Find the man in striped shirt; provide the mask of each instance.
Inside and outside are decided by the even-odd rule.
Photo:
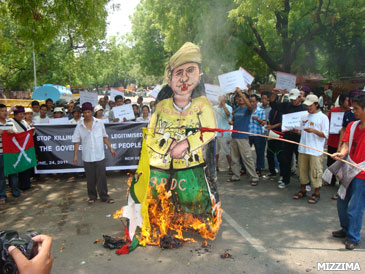
[[[7,109],[7,108],[4,104],[0,104],[0,160],[0,205],[4,205],[6,202],[7,197],[6,194],[6,183],[4,173],[3,150],[2,139],[2,135],[4,131],[14,132],[16,131],[12,122],[7,119],[8,114]],[[20,197],[26,195],[22,193],[18,187],[18,174],[12,174],[8,176],[9,184],[13,196],[16,197]]]

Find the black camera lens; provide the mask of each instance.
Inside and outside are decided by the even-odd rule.
[[[14,274],[18,273],[16,266],[16,265],[10,262],[6,262],[3,266],[3,272],[1,273],[8,274]]]

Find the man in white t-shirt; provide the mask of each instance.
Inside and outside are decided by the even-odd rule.
[[[320,150],[324,149],[326,139],[328,138],[329,128],[329,122],[328,117],[321,112],[319,108],[318,99],[317,95],[308,95],[303,104],[307,106],[308,113],[302,117],[302,126],[300,142],[301,143]],[[308,202],[308,203],[313,204],[317,203],[320,198],[320,189],[322,185],[322,173],[323,175],[322,156],[323,153],[300,145],[298,149],[299,155],[298,159],[299,169],[299,174],[301,189],[298,193],[293,196],[293,199],[300,199],[306,196],[306,185],[308,182],[308,174],[310,175],[310,179],[314,192]]]
[[[33,118],[34,123],[37,124],[48,124],[49,122],[49,117],[47,115],[48,109],[46,104],[42,104],[40,108],[40,115]]]

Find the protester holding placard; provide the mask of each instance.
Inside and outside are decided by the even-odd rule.
[[[240,161],[241,157],[246,169],[248,174],[251,178],[251,185],[254,186],[258,185],[259,177],[256,172],[255,167],[254,160],[252,156],[251,148],[249,142],[249,137],[247,134],[239,133],[232,133],[231,148],[232,167],[233,175],[227,182],[240,181],[240,174],[241,166]],[[248,96],[242,92],[238,87],[236,91],[239,107],[234,110],[233,119],[233,129],[235,130],[247,132],[249,131],[249,124],[252,112],[251,113],[252,108]]]
[[[301,117],[302,125],[300,143],[323,151],[325,144],[326,138],[328,138],[329,130],[329,121],[327,116],[322,113],[319,107],[318,98],[316,95],[308,95],[303,104],[307,106],[308,114]],[[298,152],[299,152],[298,162],[299,166],[299,176],[301,187],[300,191],[292,197],[295,199],[300,199],[306,197],[306,186],[308,183],[308,173],[309,175],[311,184],[314,189],[314,192],[308,202],[308,203],[313,204],[317,203],[320,198],[320,189],[322,185],[322,176],[323,172],[322,157],[323,153],[304,146],[299,146]]]
[[[280,93],[284,94],[284,91],[275,88],[273,91],[273,94],[270,99],[271,101],[270,105],[273,110],[277,110],[283,114],[295,113],[306,110],[302,104],[300,93],[299,89],[292,89],[289,94],[289,98],[290,102],[284,102],[280,103],[275,101],[276,100],[276,96]],[[291,168],[293,153],[298,154],[298,145],[290,143],[284,142],[282,145],[283,153],[283,158],[282,173],[283,179],[278,182],[279,183],[278,187],[282,189],[286,188],[290,182]],[[284,132],[283,139],[291,140],[296,142],[300,142],[300,135],[294,130]]]
[[[265,112],[262,108],[257,105],[258,101],[258,97],[255,95],[250,95],[251,112],[252,112],[249,124],[249,132],[252,133],[263,135],[264,131],[263,126],[266,125],[266,119]],[[265,152],[266,142],[265,138],[260,136],[250,135],[249,140],[250,146],[254,145],[256,154],[256,171],[259,177],[261,176],[261,172],[265,167],[265,156],[264,158]]]
[[[119,95],[115,96],[115,106],[120,106],[124,105],[124,100],[123,96]],[[115,116],[113,110],[111,109],[109,113],[109,121],[112,122],[119,122],[119,118],[115,118]]]
[[[348,110],[349,110],[349,94],[346,92],[344,92],[340,94],[339,99],[339,107],[333,107],[330,111],[328,115],[329,120],[331,121],[332,114],[335,113],[343,113]],[[338,132],[339,133],[335,133],[329,134],[328,141],[328,150],[327,148],[328,153],[332,154],[336,152],[337,152],[339,143],[340,133]],[[335,161],[332,157],[328,156],[327,159],[327,165],[328,167],[334,163]],[[324,185],[329,185],[334,186],[336,181],[336,177],[332,175],[332,179],[330,183],[324,183]],[[331,131],[331,126],[330,128],[330,133]]]

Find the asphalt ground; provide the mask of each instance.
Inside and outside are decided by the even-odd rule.
[[[155,246],[139,247],[128,255],[116,255],[115,250],[105,249],[102,245],[102,235],[107,234],[115,237],[124,235],[121,221],[111,218],[112,214],[126,204],[127,178],[124,172],[108,172],[109,193],[115,200],[115,204],[108,204],[98,201],[92,205],[87,204],[86,180],[82,173],[74,177],[67,174],[41,175],[44,180],[33,184],[26,197],[16,199],[9,196],[7,205],[0,207],[1,230],[16,230],[22,233],[28,230],[35,230],[52,236],[54,240],[52,250],[55,259],[52,273],[175,273],[309,273],[326,272],[317,270],[318,263],[334,262],[339,263],[359,263],[360,270],[353,273],[365,273],[365,240],[353,251],[345,250],[342,239],[332,238],[331,231],[339,229],[336,202],[330,199],[336,191],[336,187],[322,187],[320,202],[314,205],[308,204],[307,199],[293,200],[292,196],[299,188],[298,178],[294,175],[288,188],[282,190],[277,188],[277,180],[261,179],[257,187],[250,186],[247,176],[242,176],[240,182],[228,183],[224,181],[229,177],[226,171],[218,172],[218,187],[223,210],[223,220],[219,233],[214,241],[208,241],[208,247],[202,247],[202,239],[195,235],[196,243],[185,243],[182,247],[175,249],[162,249]],[[232,258],[221,259],[222,253],[229,253]],[[345,271],[325,271],[329,273],[349,273]]]

